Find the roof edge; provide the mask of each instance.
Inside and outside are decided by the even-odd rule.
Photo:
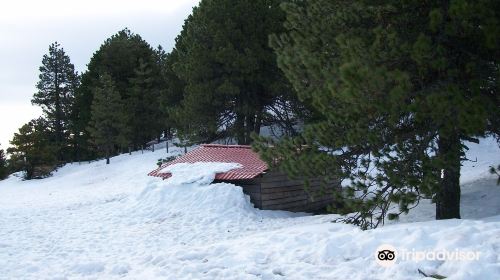
[[[240,148],[251,149],[251,146],[249,145],[233,145],[215,144],[201,144],[202,147],[217,148]]]

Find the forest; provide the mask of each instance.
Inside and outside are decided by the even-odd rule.
[[[500,142],[500,1],[427,1],[233,0],[202,0],[185,22],[172,50],[151,46],[137,34],[126,28],[105,40],[89,61],[84,73],[78,73],[62,46],[56,42],[50,45],[39,66],[39,79],[31,103],[42,108],[43,115],[23,125],[14,135],[6,152],[0,149],[0,178],[22,170],[26,179],[44,178],[66,163],[106,159],[109,165],[111,156],[143,149],[150,143],[170,140],[183,147],[214,142],[252,145],[270,165],[293,176],[320,177],[326,182],[338,177],[349,183],[338,199],[343,203],[331,208],[331,212],[356,214],[344,216],[343,221],[366,229],[378,226],[386,218],[397,219],[400,214],[407,213],[423,198],[431,198],[436,205],[436,219],[460,218],[460,167],[469,144],[478,142],[480,137],[493,136]],[[392,203],[399,205],[399,212],[387,213]],[[272,136],[261,134],[263,128],[270,128]],[[499,173],[500,167],[490,170]]]

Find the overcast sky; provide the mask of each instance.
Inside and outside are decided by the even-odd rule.
[[[6,149],[14,133],[23,124],[41,115],[41,110],[37,107],[31,106],[31,97],[36,90],[35,86],[38,80],[38,69],[41,64],[42,56],[48,52],[48,46],[56,40],[61,44],[79,73],[83,72],[92,55],[107,38],[126,27],[138,34],[154,47],[161,45],[168,51],[173,47],[175,38],[180,31],[184,20],[191,12],[193,6],[197,5],[198,0],[79,0],[17,0],[13,1],[3,1],[0,7],[0,142],[2,149]]]

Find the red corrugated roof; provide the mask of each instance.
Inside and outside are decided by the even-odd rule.
[[[147,174],[151,176],[161,177],[165,179],[171,177],[171,173],[160,173],[161,170],[168,166],[179,163],[212,162],[216,162],[239,163],[243,168],[234,169],[230,171],[216,174],[215,180],[237,180],[254,178],[266,171],[268,167],[266,163],[260,159],[259,155],[253,151],[250,146],[237,145],[206,144],[174,160],[163,165],[159,168]]]

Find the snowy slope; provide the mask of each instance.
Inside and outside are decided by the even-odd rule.
[[[262,211],[254,208],[239,187],[229,184],[209,184],[215,172],[238,166],[211,164],[175,167],[173,180],[163,181],[145,175],[153,169],[158,158],[167,156],[164,150],[114,157],[108,167],[103,161],[65,166],[50,178],[33,181],[22,181],[14,176],[0,183],[0,279],[346,279],[423,279],[418,269],[428,274],[436,273],[454,279],[500,279],[500,188],[495,185],[494,177],[484,172],[483,167],[500,161],[500,152],[487,140],[476,148],[477,161],[475,167],[465,166],[466,179],[463,188],[463,216],[469,220],[432,221],[432,205],[422,205],[399,223],[364,232],[353,226],[331,223],[335,215],[311,216],[280,211]],[[374,254],[377,247],[384,243],[410,250],[454,250],[477,251],[481,253],[479,261],[400,261],[392,267],[384,268],[375,262]],[[424,221],[410,223],[404,221]]]

